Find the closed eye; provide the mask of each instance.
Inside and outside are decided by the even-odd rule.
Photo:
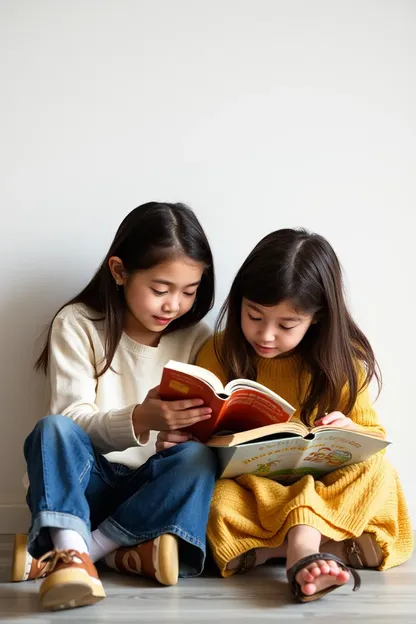
[[[282,325],[280,325],[280,328],[284,330],[288,331],[296,327],[296,326],[287,327]]]
[[[187,292],[184,292],[183,294],[188,297],[191,297],[195,295],[196,293],[196,291],[195,291],[191,293]]]
[[[261,321],[261,318],[259,317],[253,317],[249,312],[248,315],[250,319],[250,320],[255,321]]]
[[[156,296],[160,296],[164,295],[168,293],[168,291],[158,291],[158,290],[151,287],[151,289]]]

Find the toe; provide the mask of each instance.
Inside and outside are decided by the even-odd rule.
[[[338,576],[338,575],[340,572],[341,571],[338,565],[335,561],[332,560],[327,562],[328,564],[329,569],[328,574],[332,575],[333,576]]]
[[[326,575],[330,573],[330,567],[327,561],[319,561],[318,563],[319,569],[320,567],[321,574]]]
[[[342,583],[346,583],[349,579],[349,572],[344,570],[340,570],[337,576],[337,581],[338,581]]]

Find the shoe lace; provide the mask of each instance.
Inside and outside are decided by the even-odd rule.
[[[67,564],[74,562],[74,558],[79,558],[79,554],[74,550],[51,550],[40,557],[37,563],[38,572],[35,578],[40,578],[47,575],[54,571],[58,563],[61,562]]]

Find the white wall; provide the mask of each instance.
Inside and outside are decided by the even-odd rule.
[[[416,489],[412,473],[404,470],[415,449],[406,428],[414,424],[415,350],[414,246],[416,103],[415,76],[416,46],[414,1],[236,0],[184,1],[94,0],[0,0],[1,125],[0,250],[1,255],[0,304],[1,403],[0,472],[0,533],[27,528],[21,476],[24,471],[22,442],[37,418],[43,415],[42,378],[33,372],[34,340],[57,307],[84,284],[105,253],[119,221],[137,204],[153,199],[189,202],[197,211],[212,241],[217,265],[219,304],[240,262],[263,234],[280,227],[304,225],[330,238],[346,269],[354,313],[373,343],[385,374],[385,388],[377,406],[395,444],[390,455],[400,470],[412,513],[416,521]]]

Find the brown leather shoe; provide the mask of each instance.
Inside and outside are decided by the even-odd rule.
[[[164,534],[154,539],[136,546],[120,547],[105,557],[105,561],[108,566],[122,573],[142,575],[155,580],[164,585],[174,585],[178,582],[179,570],[178,544],[177,537],[171,534]]]
[[[33,558],[29,553],[27,549],[28,540],[27,535],[21,534],[17,534],[14,538],[14,545],[11,578],[11,582],[20,582],[30,580],[34,580],[46,576],[46,562],[39,564],[38,560]]]
[[[47,575],[41,585],[39,590],[41,603],[44,608],[50,610],[58,610],[91,605],[105,598],[105,592],[95,567],[88,554],[72,550],[55,550],[47,553],[39,559],[39,564],[46,563]]]

